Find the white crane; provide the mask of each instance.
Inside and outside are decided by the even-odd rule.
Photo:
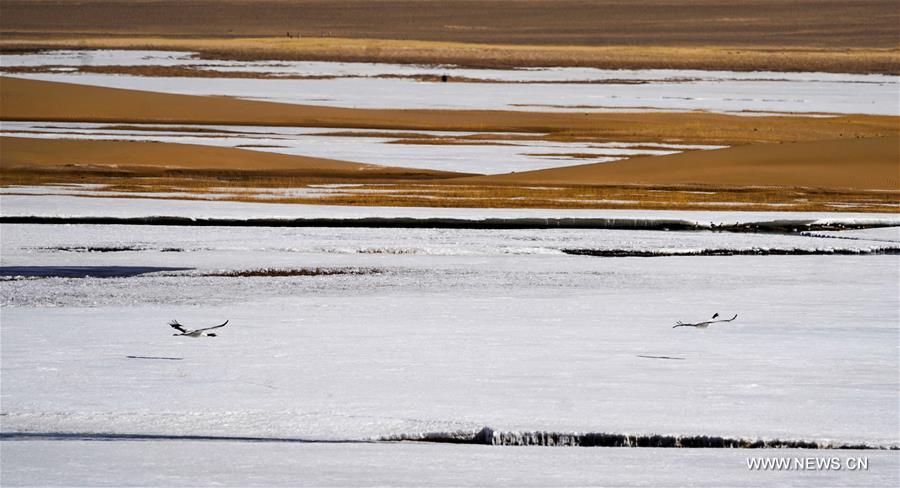
[[[228,323],[228,319],[222,324],[206,328],[197,329],[193,330],[187,329],[176,320],[174,320],[167,324],[181,333],[172,335],[176,336],[199,337],[203,336],[210,337],[216,337],[216,333],[205,332],[207,331],[223,327]]]
[[[673,328],[681,327],[685,327],[706,328],[710,325],[715,323],[730,322],[734,321],[737,317],[737,313],[730,319],[713,320],[695,323],[684,323],[679,320]],[[712,318],[714,319],[719,316],[717,312]]]

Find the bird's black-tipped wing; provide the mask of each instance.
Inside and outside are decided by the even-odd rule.
[[[737,317],[739,315],[735,314],[732,318],[728,319],[722,319],[709,322],[710,323],[725,323],[734,321]]]
[[[224,323],[214,326],[206,328],[198,329],[197,328],[198,333],[200,331],[205,331],[220,328],[225,326],[228,322],[228,320],[227,319]]]
[[[172,320],[168,325],[182,333],[186,333],[186,330],[182,325],[177,322],[177,320]]]

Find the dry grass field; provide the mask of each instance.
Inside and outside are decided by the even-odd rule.
[[[43,170],[27,169],[5,169],[0,172],[0,182],[7,194],[16,194],[15,185],[65,185],[89,183],[102,186],[91,195],[131,199],[131,194],[144,198],[197,200],[215,195],[217,200],[268,203],[370,206],[456,207],[477,208],[590,208],[757,211],[898,212],[898,190],[883,191],[800,187],[747,187],[700,185],[637,185],[531,184],[497,183],[457,180],[416,180],[381,178],[336,178],[332,176],[308,176],[239,172],[160,169],[154,174],[144,167],[139,175],[124,169],[70,168],[60,172],[47,167]],[[336,183],[354,184],[352,191],[319,192],[322,186]],[[314,194],[300,198],[281,191],[291,189],[312,189]],[[161,193],[157,198],[148,193]]]
[[[399,63],[404,64],[447,64],[479,68],[502,68],[556,66],[614,69],[692,69],[748,71],[802,71],[900,74],[900,47],[859,48],[739,46],[558,46],[471,44],[449,42],[330,38],[239,38],[235,39],[134,37],[71,37],[41,38],[4,36],[0,43],[0,50],[8,52],[26,52],[44,49],[130,49],[193,51],[206,58],[247,60],[290,60]],[[126,74],[128,68],[119,68]]]
[[[693,0],[685,3],[666,0],[419,0],[4,0],[0,26],[5,38],[11,35],[146,36],[185,37],[286,37],[288,32],[306,37],[336,37],[530,45],[599,46],[763,46],[773,47],[898,48],[897,26],[900,21],[900,11],[892,0],[740,0]]]
[[[657,68],[900,73],[900,9],[890,0],[794,0],[752,0],[737,2],[722,0],[696,0],[691,2],[603,0],[375,0],[185,0],[4,0],[0,17],[0,49],[11,51],[57,48],[171,49],[196,51],[208,57],[232,59],[269,59],[443,63],[479,67],[552,66],[585,66],[605,68]]]

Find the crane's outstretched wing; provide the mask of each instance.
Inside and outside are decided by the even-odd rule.
[[[177,322],[177,320],[172,320],[168,325],[182,333],[186,333],[187,331],[182,325]]]
[[[219,325],[214,326],[206,328],[198,329],[197,328],[197,332],[200,332],[215,329],[223,327],[228,323],[228,320],[225,321],[225,322]]]
[[[736,314],[730,319],[726,319],[718,320],[710,323],[732,322],[736,319],[738,315]]]
[[[730,319],[715,320],[695,323],[683,323],[680,321],[676,322],[676,325],[672,328],[683,327],[691,327],[704,328],[712,324],[717,323],[730,322],[734,321],[737,317],[737,313]]]
[[[708,322],[690,323],[683,323],[679,321],[673,328],[682,327],[691,327],[704,328],[714,322],[706,321]]]

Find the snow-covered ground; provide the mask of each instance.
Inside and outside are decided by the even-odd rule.
[[[79,442],[13,441],[0,444],[4,486],[70,486],[74,484],[89,486],[312,486],[320,487],[373,486],[427,487],[490,486],[527,487],[570,486],[703,486],[716,488],[770,486],[821,487],[841,486],[866,488],[898,485],[899,452],[815,452],[799,450],[756,451],[736,450],[498,448],[485,446],[352,444],[344,445],[207,442]],[[828,471],[749,471],[746,460],[763,457],[829,459],[834,455],[843,469]],[[854,466],[855,458],[868,458],[868,470],[849,470],[847,464]]]
[[[587,68],[541,68],[521,70],[484,70],[360,63],[258,62],[240,62],[192,59],[189,53],[76,51],[72,52],[1,56],[1,66],[194,65],[220,71],[258,71],[298,76],[339,76],[331,79],[279,79],[160,77],[64,72],[14,74],[26,78],[181,94],[225,96],[290,103],[365,108],[482,109],[572,111],[637,110],[704,110],[722,112],[825,113],[900,114],[899,76],[808,73],[749,73],[685,70],[598,70]],[[375,78],[379,75],[417,76],[422,74],[468,77],[484,80],[518,81],[522,83],[440,83],[401,78]],[[553,81],[580,81],[584,83],[546,83]]]
[[[251,150],[317,157],[384,165],[463,172],[495,174],[619,160],[626,157],[665,155],[692,149],[718,149],[726,146],[667,144],[652,141],[645,143],[585,143],[530,140],[478,140],[477,145],[453,144],[403,144],[391,143],[407,136],[430,135],[463,137],[474,133],[458,133],[419,131],[376,131],[354,129],[191,125],[166,126],[142,124],[130,124],[131,129],[119,129],[106,124],[27,122],[0,122],[0,135],[35,138],[89,140],[118,140],[163,142],[244,148]],[[366,133],[366,137],[354,136],[322,135],[336,132],[356,134]],[[150,128],[171,130],[140,130]],[[373,134],[386,134],[380,138]]]

